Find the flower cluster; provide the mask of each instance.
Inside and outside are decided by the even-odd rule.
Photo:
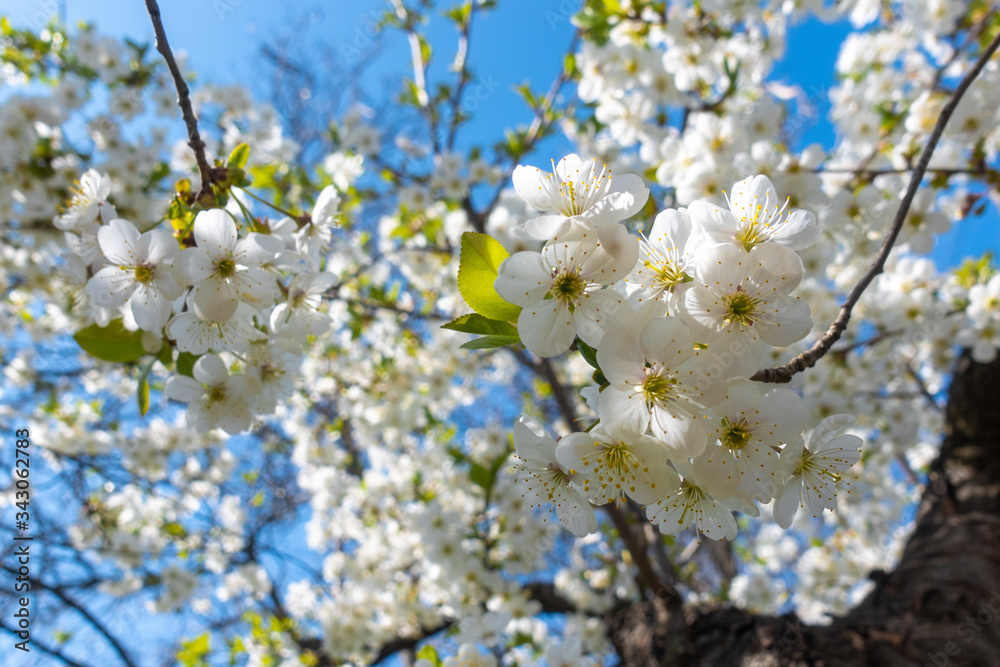
[[[218,426],[232,435],[248,428],[256,417],[273,413],[280,402],[290,397],[305,343],[330,329],[330,317],[320,310],[321,296],[335,283],[334,275],[321,271],[322,253],[329,249],[340,201],[332,185],[322,190],[308,219],[302,223],[286,217],[271,225],[267,233],[247,230],[241,237],[237,215],[225,208],[206,209],[196,214],[190,229],[172,234],[157,227],[141,233],[131,221],[120,219],[106,199],[111,189],[108,177],[91,170],[86,173],[66,213],[57,218],[56,225],[65,230],[71,251],[65,258],[89,278],[85,290],[93,317],[101,327],[120,316],[125,330],[143,332],[142,343],[146,351],[170,365],[175,355],[161,356],[164,344],[177,349],[176,370],[163,387],[167,397],[188,404],[188,423],[203,433]],[[186,375],[179,370],[184,354],[194,361]],[[246,216],[245,230],[252,228],[251,216]],[[179,237],[190,247],[180,248]]]
[[[599,418],[587,432],[572,433],[556,443],[537,422],[524,417],[513,432],[521,469],[532,503],[554,502],[560,519],[574,534],[585,535],[598,527],[590,503],[600,505],[628,498],[647,507],[647,517],[665,533],[677,533],[693,523],[711,539],[734,539],[737,527],[730,510],[759,514],[754,503],[782,499],[777,521],[786,528],[800,503],[815,516],[837,504],[833,486],[859,457],[858,437],[834,435],[851,421],[843,415],[823,420],[807,449],[802,442],[807,414],[797,393],[787,389],[766,390],[750,379],[773,349],[786,347],[806,337],[813,327],[808,304],[793,293],[802,278],[803,264],[796,251],[811,246],[822,233],[814,215],[781,202],[769,178],[757,175],[735,184],[724,206],[701,200],[658,214],[648,236],[636,237],[622,223],[646,203],[648,192],[634,174],[613,177],[609,170],[570,154],[549,173],[521,166],[514,173],[514,186],[523,199],[546,215],[525,221],[517,231],[526,238],[546,241],[541,251],[519,251],[501,264],[494,288],[506,300],[522,307],[516,326],[526,348],[543,358],[563,354],[579,339],[579,348],[592,348],[600,380],[583,392]]]

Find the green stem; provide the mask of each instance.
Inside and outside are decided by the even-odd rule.
[[[297,219],[299,216],[270,202],[267,201],[255,195],[250,191],[244,188],[239,188],[244,192],[251,197],[261,203],[293,219]]]

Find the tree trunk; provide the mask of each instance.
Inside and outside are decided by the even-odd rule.
[[[888,574],[878,571],[870,575],[877,586],[855,609],[826,626],[806,626],[793,614],[777,617],[761,616],[731,608],[696,608],[660,598],[617,608],[605,618],[609,634],[626,666],[684,665],[765,667],[795,665],[870,667],[986,667],[1000,664],[1000,358],[989,364],[977,364],[966,355],[962,356],[952,382],[946,416],[946,431],[940,454],[932,465],[914,529],[898,566]]]

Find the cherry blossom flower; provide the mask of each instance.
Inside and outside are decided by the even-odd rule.
[[[657,215],[649,235],[641,240],[638,265],[626,279],[630,289],[630,301],[634,304],[652,300],[669,300],[676,296],[682,295],[693,279],[696,263],[697,239],[693,237],[691,220],[686,209],[669,209]],[[663,315],[669,314],[664,310]]]
[[[833,415],[823,420],[814,430],[809,439],[808,446],[804,446],[801,441],[788,444],[781,453],[781,463],[789,477],[783,489],[776,499],[773,512],[775,520],[782,528],[788,528],[800,506],[816,518],[826,509],[837,509],[836,485],[842,481],[843,473],[860,460],[862,439],[854,435],[838,433],[854,421],[851,415]]]
[[[516,253],[501,264],[494,288],[504,299],[523,308],[518,320],[518,332],[525,346],[540,357],[558,356],[568,350],[576,335],[593,347],[598,345],[610,320],[632,312],[623,295],[605,287],[623,277],[635,267],[638,254],[638,244],[623,226],[616,226],[608,235],[612,243],[571,242],[548,244],[540,253],[528,251]]]
[[[171,262],[180,250],[177,242],[167,231],[151,230],[141,235],[132,223],[122,219],[117,219],[98,230],[97,237],[102,253],[113,264],[103,268],[87,282],[86,291],[98,306],[115,308],[128,304],[136,323],[142,330],[153,331],[161,329],[170,317],[172,301],[180,296],[183,291],[173,277]]]
[[[523,236],[536,240],[545,241],[561,235],[570,228],[569,218],[582,218],[596,227],[619,222],[635,214],[645,205],[649,192],[638,175],[624,174],[612,178],[611,169],[604,165],[599,165],[596,159],[587,162],[574,153],[553,164],[553,173],[544,173],[538,168],[519,165],[512,174],[513,184],[518,195],[537,210],[550,213],[527,221],[518,230]]]
[[[729,209],[704,201],[693,201],[688,208],[692,218],[712,239],[720,243],[733,244],[747,252],[759,244],[769,242],[780,244],[792,250],[801,250],[810,246],[818,240],[822,231],[814,215],[807,210],[795,209],[786,212],[787,202],[782,207],[772,182],[765,176],[758,175],[743,180],[733,186],[733,192],[728,198]]]
[[[700,351],[694,350],[694,339],[688,327],[676,316],[651,319],[636,336],[632,331],[619,327],[610,328],[597,350],[598,363],[610,385],[602,391],[598,399],[598,410],[602,425],[610,432],[624,436],[639,436],[650,430],[654,437],[666,445],[671,461],[699,455],[706,447],[708,434],[704,409],[719,403],[726,396],[726,386],[721,377],[712,377],[701,369]]]
[[[728,381],[728,394],[725,400],[710,411],[712,425],[709,431],[709,438],[717,443],[710,445],[704,453],[703,479],[715,495],[724,498],[734,495],[740,487],[758,502],[768,502],[780,488],[779,459],[776,450],[786,443],[800,440],[805,421],[805,409],[799,396],[791,390],[780,388],[774,389],[765,394],[759,385],[744,378],[734,378]]]
[[[683,477],[682,483],[659,501],[646,507],[647,518],[665,534],[676,534],[689,527],[693,521],[698,531],[713,540],[734,539],[738,531],[737,525],[729,509],[711,497],[699,480],[695,466],[686,461],[673,461],[674,466]]]
[[[556,449],[556,456],[562,466],[574,476],[574,481],[581,486],[584,494],[594,503],[600,505],[621,500],[626,495],[641,504],[646,505],[658,499],[668,490],[677,486],[679,479],[667,462],[667,449],[662,443],[648,436],[631,437],[626,441],[612,436],[604,429],[599,426],[586,433],[573,433],[562,438]]]
[[[772,243],[754,246],[748,253],[732,245],[720,245],[704,251],[699,259],[697,270],[698,282],[686,291],[683,302],[678,303],[678,311],[690,325],[698,342],[707,344],[715,365],[728,376],[748,376],[758,370],[766,344],[779,347],[790,345],[806,336],[812,328],[809,304],[788,294],[798,285],[802,272],[801,260],[793,251]]]
[[[275,257],[274,244],[264,240],[265,236],[254,232],[242,239],[238,239],[236,225],[228,213],[220,209],[211,209],[198,214],[194,223],[194,238],[198,247],[183,249],[174,262],[174,274],[179,284],[193,286],[193,309],[201,319],[219,322],[227,320],[235,313],[239,303],[244,302],[258,309],[274,299],[278,291],[274,278],[261,267]]]
[[[249,427],[252,419],[247,403],[247,397],[255,394],[258,388],[256,379],[246,375],[230,375],[225,363],[217,355],[207,354],[198,359],[193,368],[193,378],[181,375],[175,375],[169,378],[164,388],[164,394],[171,399],[188,403],[186,415],[188,424],[202,434],[218,426],[229,434],[237,434]]]
[[[265,335],[249,323],[255,311],[245,304],[241,303],[232,317],[224,321],[215,321],[203,319],[190,310],[175,315],[166,326],[166,334],[176,342],[179,351],[199,355],[209,351],[230,351],[237,352],[244,351],[250,341],[261,339]],[[193,310],[193,296],[189,295],[187,302],[189,309]]]
[[[107,174],[102,174],[93,169],[89,169],[81,176],[78,184],[74,191],[68,210],[54,219],[53,224],[60,230],[69,231],[93,222],[97,220],[100,208],[110,194],[113,183]]]
[[[295,276],[289,285],[287,300],[277,305],[271,312],[270,325],[273,332],[289,336],[300,343],[305,343],[309,336],[318,336],[326,332],[331,327],[330,317],[325,313],[318,310],[324,294],[336,281],[336,277],[328,273]]]
[[[518,462],[516,466],[517,478],[525,489],[524,498],[533,506],[550,503],[555,503],[557,517],[566,528],[579,537],[595,532],[598,526],[593,509],[580,492],[571,485],[572,474],[567,472],[557,459],[557,443],[536,420],[523,415],[514,426],[513,439]]]
[[[296,249],[309,259],[318,268],[320,253],[328,248],[332,239],[332,232],[339,224],[336,218],[341,200],[333,186],[327,186],[319,194],[313,208],[309,223],[295,233]]]

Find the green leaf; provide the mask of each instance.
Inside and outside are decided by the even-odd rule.
[[[186,667],[199,667],[208,663],[204,659],[210,650],[210,634],[206,632],[192,640],[188,641],[182,641],[182,649],[177,654],[177,659]]]
[[[193,377],[193,366],[200,356],[201,355],[194,355],[188,352],[181,352],[178,356],[176,364],[176,368],[178,373],[189,377]]]
[[[139,411],[142,416],[145,416],[149,409],[150,405],[150,389],[148,380],[145,376],[140,379],[137,391],[137,400]]]
[[[445,324],[441,328],[448,329],[471,334],[517,336],[517,326],[509,322],[491,319],[475,313],[470,313]]]
[[[461,295],[468,305],[475,311],[486,318],[511,322],[515,322],[522,308],[505,301],[496,291],[494,285],[500,264],[510,255],[505,248],[495,239],[488,235],[471,232],[464,232],[461,242],[460,265],[458,276],[458,284]]]
[[[153,365],[157,359],[153,358],[143,366],[139,379],[137,390],[137,402],[140,413],[143,417],[147,413],[150,406],[150,389],[148,381],[148,377]]]
[[[500,335],[494,336],[486,336],[469,341],[460,346],[463,349],[473,350],[486,349],[490,349],[521,343],[520,336]]]
[[[173,347],[168,344],[163,344],[156,357],[167,370],[171,369],[173,362]]]
[[[477,463],[473,463],[469,475],[471,481],[478,486],[487,491],[493,484],[494,474],[490,469]]]
[[[125,362],[134,361],[146,354],[141,341],[142,331],[131,332],[124,328],[121,317],[112,321],[105,327],[100,327],[95,324],[80,330],[73,336],[82,349],[92,356],[106,361],[117,362]]]
[[[164,524],[163,525],[163,529],[169,536],[182,538],[187,536],[187,532],[183,525],[177,522],[169,522]]]
[[[581,339],[577,343],[579,350],[584,359],[589,365],[595,369],[600,370],[596,355],[596,350],[582,341]]]
[[[442,667],[442,662],[435,647],[426,643],[416,654],[416,658],[429,661],[434,667]]]
[[[241,143],[236,146],[230,154],[227,163],[227,167],[234,167],[242,169],[246,164],[249,158],[250,150],[247,143]]]

